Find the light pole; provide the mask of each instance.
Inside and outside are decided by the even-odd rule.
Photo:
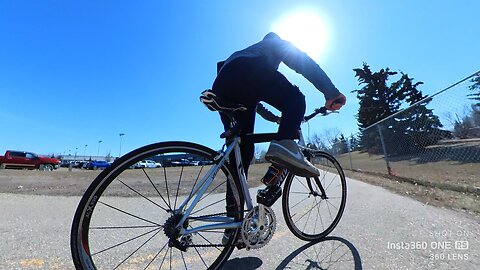
[[[88,145],[86,144],[85,143],[84,150],[84,160],[86,160],[86,149]]]
[[[119,133],[120,140],[119,153],[119,158],[121,156],[121,152],[122,138],[125,134],[126,133]]]
[[[100,140],[98,142],[97,155],[97,159],[99,156],[99,152],[100,144],[104,141]]]
[[[74,160],[76,163],[77,153],[78,147],[75,148],[75,153]]]

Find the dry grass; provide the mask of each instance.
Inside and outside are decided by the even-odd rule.
[[[480,192],[480,163],[464,163],[457,161],[442,160],[431,162],[417,162],[417,158],[413,157],[411,158],[399,159],[390,161],[393,175],[404,178],[411,179],[419,183],[441,188],[446,189],[450,189],[472,193]],[[342,165],[344,169],[351,169],[362,172],[371,172],[381,174],[388,174],[385,161],[381,155],[369,155],[368,153],[354,152],[351,153],[352,163],[352,167],[350,166],[349,155],[345,154],[341,155],[337,158]]]
[[[480,217],[480,196],[476,194],[454,191],[431,186],[426,186],[414,183],[397,178],[352,171],[346,170],[345,172],[347,177],[383,187],[393,192],[401,195],[410,197],[426,204],[441,207],[467,212]]]
[[[102,170],[95,171],[75,169],[70,171],[64,167],[52,172],[46,172],[35,170],[12,170],[10,169],[0,170],[0,193],[8,193],[31,194],[42,195],[81,196]],[[166,172],[170,189],[176,190],[175,180],[180,179],[180,173],[182,173],[182,186],[192,186],[199,175],[203,175],[209,168],[208,166],[202,168],[200,167],[184,167],[183,171],[177,167],[164,168],[154,169],[147,169],[148,176],[155,182],[159,182],[164,181]],[[120,179],[125,182],[149,194],[152,190],[147,178],[142,170],[132,170],[124,171]],[[252,164],[249,176],[249,183],[250,187],[255,187],[261,185],[260,180],[268,168],[268,164]],[[115,195],[127,196],[132,194],[119,182],[115,182],[109,189],[110,194]],[[224,191],[224,187],[220,187],[215,191],[219,192]],[[164,188],[163,184],[158,186],[160,189]],[[188,191],[182,192],[180,189],[179,193],[184,193]]]
[[[368,153],[354,152],[351,155],[353,167],[350,164],[350,158],[348,154],[341,155],[337,158],[342,165],[348,177],[364,181],[375,185],[384,187],[399,194],[409,196],[427,204],[459,210],[466,211],[480,216],[480,163],[476,162],[469,163],[452,160],[439,159],[435,161],[427,162],[418,162],[419,157],[410,157],[398,158],[390,161],[390,165],[392,169],[393,175],[388,175],[385,161],[381,155],[369,155]]]
[[[461,210],[480,215],[480,199],[478,194],[454,191],[433,186],[426,186],[399,178],[386,176],[383,159],[363,153],[354,153],[352,156],[355,167],[367,168],[381,173],[374,174],[349,170],[348,155],[339,158],[348,177],[384,187],[396,193],[414,198],[427,204]],[[71,171],[62,168],[52,172],[48,172],[21,170],[0,170],[0,193],[11,193],[45,195],[62,196],[81,196],[100,171],[90,171],[75,169]],[[393,162],[395,172],[400,172],[412,178],[426,179],[435,183],[458,183],[464,185],[478,185],[479,164],[450,164],[444,161],[424,164],[411,164],[407,161]],[[252,164],[249,173],[249,187],[255,187],[262,185],[260,180],[266,171],[269,164]],[[123,179],[139,189],[152,191],[151,187],[147,184],[139,182],[138,179],[145,179],[144,173],[140,170],[128,170]],[[198,167],[186,167],[182,173],[182,179],[188,179],[192,184],[198,173]],[[148,170],[149,175],[154,179],[165,179],[163,169]],[[168,179],[178,179],[180,175],[180,168],[168,168]],[[112,188],[112,194],[121,195],[126,195],[124,186],[120,191],[121,184],[117,183]],[[217,191],[225,191],[222,186]],[[174,183],[171,189],[175,188]]]

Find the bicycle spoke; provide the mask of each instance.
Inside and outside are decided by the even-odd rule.
[[[319,179],[320,184],[322,184],[323,181],[323,186],[325,186],[327,173],[326,171],[324,175],[323,173],[322,179]],[[326,187],[325,190],[327,189]]]
[[[223,182],[218,185],[212,190],[207,194],[203,196],[202,197],[198,202],[198,203],[200,202],[205,198],[215,191],[215,190],[227,182]]]
[[[174,209],[176,209],[176,206],[178,195],[180,185],[182,176],[183,174],[184,167],[182,165],[181,170],[178,183],[176,193],[174,205]]]
[[[325,226],[321,213],[320,215],[320,210],[321,209],[317,208],[318,213],[323,230],[324,228],[325,230]]]
[[[139,225],[135,226],[109,226],[93,227],[89,228],[92,230],[96,230],[113,229],[130,229],[147,228],[163,228],[163,226],[161,224],[160,226],[156,225]]]
[[[328,190],[330,186],[334,181],[337,177],[336,175],[329,184],[325,189],[326,190]]]
[[[331,203],[330,204],[329,200],[326,200],[326,203],[331,205],[333,207],[337,209],[338,211],[339,208]]]
[[[195,250],[198,255],[205,266],[205,267],[209,267],[208,266],[203,258],[199,252],[197,248],[198,247],[194,247]]]
[[[223,201],[226,201],[226,199],[222,199],[218,201],[217,201],[206,206],[190,214],[193,215],[201,211],[206,209],[207,208],[217,204]]]
[[[297,177],[297,182],[301,184],[305,189],[305,190],[310,191],[310,190],[302,181],[298,180],[298,179]],[[310,179],[306,178],[305,177],[306,181],[310,181],[308,180]]]
[[[313,210],[313,208],[309,210],[308,213],[307,219],[304,225],[304,229],[303,230],[305,231],[307,225],[311,214],[311,210]]]
[[[159,267],[159,269],[161,269],[165,260],[166,257],[168,253],[168,250],[172,248],[169,247],[165,252],[165,254]]]
[[[173,209],[171,207],[171,203],[169,193],[167,178],[167,173],[165,167],[163,167],[164,173],[165,184],[166,188],[168,203],[169,209]]]
[[[161,230],[158,228],[153,230],[152,230],[145,233],[139,235],[135,237],[117,244],[114,245],[110,247],[106,248],[91,255],[92,256],[94,256],[104,252],[120,246],[137,239],[141,237],[151,233],[158,230],[159,231]]]
[[[185,259],[183,253],[184,252],[179,253],[181,254],[182,260],[184,264],[186,270],[187,269],[188,269],[187,265],[185,261]]]
[[[114,269],[116,269],[130,258],[139,250],[146,244],[161,231],[159,230],[142,244],[126,258],[115,267]]]
[[[150,199],[146,197],[122,181],[118,179],[116,180],[118,181],[137,194],[143,198],[147,200],[165,211],[168,212],[168,210],[158,204]],[[156,189],[155,185],[153,185],[153,183],[148,176],[147,177],[152,184],[156,190],[159,196],[160,196],[165,203],[166,203],[165,201],[159,192],[158,189]]]
[[[160,250],[152,259],[147,265],[144,269],[144,270],[148,269],[148,268],[155,260],[158,256],[163,250],[167,245],[168,244],[168,240]]]
[[[192,194],[195,189],[197,183],[199,178],[200,178],[201,173],[203,170],[204,166],[201,166],[199,173],[198,173],[194,183],[190,192],[188,196],[186,201],[188,202],[192,197],[193,194]]]
[[[299,194],[306,195],[310,195],[310,192],[290,192],[290,194]]]
[[[144,169],[142,169],[145,175],[149,181],[152,186],[153,186],[157,193],[161,198],[165,204],[166,204],[170,211],[171,210],[172,210],[169,203],[168,205],[167,203],[163,197],[160,192],[155,185],[149,176]],[[168,195],[168,186],[167,188],[167,197]],[[166,173],[165,172],[165,178],[166,177]],[[166,182],[166,178],[165,179]]]
[[[317,226],[318,219],[320,215],[319,214],[319,207],[316,208],[317,211],[315,212],[317,212],[315,220],[314,227],[313,226],[314,230],[313,233],[315,233],[315,230]]]
[[[301,219],[315,207],[322,202],[320,200],[320,202],[311,207],[308,211],[307,209],[307,213],[306,211],[297,221],[296,219],[296,223],[298,221],[300,221],[300,219]]]
[[[154,224],[160,227],[163,226],[159,224],[149,220],[143,218],[136,215],[131,214],[125,211],[110,205],[101,201],[98,202],[104,205],[120,212],[133,217],[144,221],[149,223]]]
[[[328,201],[324,204],[327,206],[327,209],[329,213],[330,218],[332,218],[332,215]]]
[[[198,235],[211,245],[213,245],[213,243],[207,239],[199,232],[198,231]],[[217,247],[214,247],[218,250],[221,251],[221,249]]]
[[[292,208],[296,207],[298,205],[308,199],[308,197],[306,197],[291,207]]]

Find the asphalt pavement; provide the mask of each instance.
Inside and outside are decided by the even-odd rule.
[[[385,189],[354,180],[348,179],[348,197],[346,210],[339,224],[329,237],[318,243],[309,243],[298,239],[290,233],[283,219],[280,199],[273,207],[277,217],[278,224],[274,237],[267,246],[257,250],[235,250],[224,268],[245,270],[262,269],[480,269],[480,220],[466,213],[429,206],[410,198],[391,193]],[[7,194],[0,194],[0,269],[73,269],[69,247],[70,227],[74,212],[80,197],[70,197]],[[253,188],[250,193],[256,194]]]

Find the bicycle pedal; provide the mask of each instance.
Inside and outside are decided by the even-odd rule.
[[[272,206],[276,201],[282,194],[282,190],[280,186],[274,185],[276,186],[269,186],[264,189],[262,189],[258,190],[257,195],[257,203],[260,204],[264,205],[268,207]]]
[[[234,246],[239,250],[244,249],[246,248],[246,244],[242,242],[236,242],[238,243]]]

